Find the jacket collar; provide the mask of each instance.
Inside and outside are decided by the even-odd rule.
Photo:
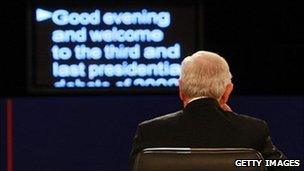
[[[214,108],[218,109],[220,107],[219,103],[216,99],[210,98],[201,98],[194,100],[187,104],[183,110],[183,113],[186,114],[193,114],[202,112],[202,110],[205,110]]]

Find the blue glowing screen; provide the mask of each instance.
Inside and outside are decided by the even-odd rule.
[[[197,12],[194,6],[180,6],[168,5],[159,6],[137,5],[121,6],[118,4],[113,6],[84,4],[86,5],[62,5],[58,4],[54,5],[36,4],[31,10],[32,14],[31,49],[31,73],[32,79],[31,86],[49,90],[60,89],[65,90],[69,89],[78,90],[83,90],[92,89],[96,90],[145,89],[176,89],[178,85],[178,79],[180,74],[181,62],[184,57],[193,53],[197,46],[197,38],[198,34],[197,25]]]

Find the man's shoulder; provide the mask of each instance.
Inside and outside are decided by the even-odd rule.
[[[237,115],[239,120],[243,120],[249,122],[251,122],[259,124],[263,124],[267,123],[263,120],[259,118],[254,117],[244,114],[236,114],[235,113],[236,117]]]
[[[229,112],[230,116],[230,117],[233,121],[237,123],[242,124],[242,127],[249,127],[265,129],[267,128],[267,124],[266,121],[263,120],[259,118],[254,117],[244,114],[237,114],[233,112]]]
[[[148,126],[160,125],[167,124],[175,122],[178,118],[181,113],[182,115],[182,110],[177,111],[172,113],[167,114],[151,119],[144,121],[139,124],[139,126],[143,127]]]

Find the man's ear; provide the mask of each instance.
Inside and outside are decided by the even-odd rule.
[[[181,87],[184,85],[181,84],[183,84],[180,78],[179,81],[179,96],[182,102],[183,100],[184,102],[184,93],[181,91]]]
[[[179,94],[180,98],[183,103],[184,107],[186,106],[188,99],[184,92],[182,90],[183,83],[179,78]]]
[[[219,102],[220,102],[221,106],[222,105],[227,103],[231,93],[233,90],[233,83],[229,83],[226,87],[225,91],[221,98]]]

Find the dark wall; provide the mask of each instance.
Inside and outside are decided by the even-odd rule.
[[[4,170],[6,167],[6,159],[5,161],[6,155],[6,114],[5,110],[6,110],[5,104],[5,100],[4,99],[0,99],[0,170]]]
[[[130,151],[132,139],[137,125],[140,121],[157,116],[164,113],[174,111],[180,108],[177,96],[103,96],[99,97],[84,97],[62,98],[23,98],[15,99],[14,105],[15,107],[15,160],[16,170],[20,169],[33,170],[127,170],[128,156]]]
[[[256,1],[250,0],[248,1],[205,1],[204,36],[204,48],[208,50],[217,52],[227,58],[234,76],[233,80],[237,86],[236,94],[303,94],[303,82],[298,79],[298,73],[303,72],[300,53],[304,46],[304,34],[303,23],[299,23],[301,16],[301,10],[298,1]]]
[[[30,98],[16,98],[14,101],[14,142],[15,170],[75,170],[127,170],[128,166],[128,158],[131,147],[132,140],[138,123],[142,121],[180,109],[181,105],[177,96],[154,96],[102,96],[98,97]],[[234,110],[240,113],[246,114],[266,120],[268,122],[273,141],[277,147],[285,153],[290,158],[303,160],[304,146],[303,126],[304,98],[297,96],[243,96],[239,97],[234,97],[231,101],[231,105]]]

